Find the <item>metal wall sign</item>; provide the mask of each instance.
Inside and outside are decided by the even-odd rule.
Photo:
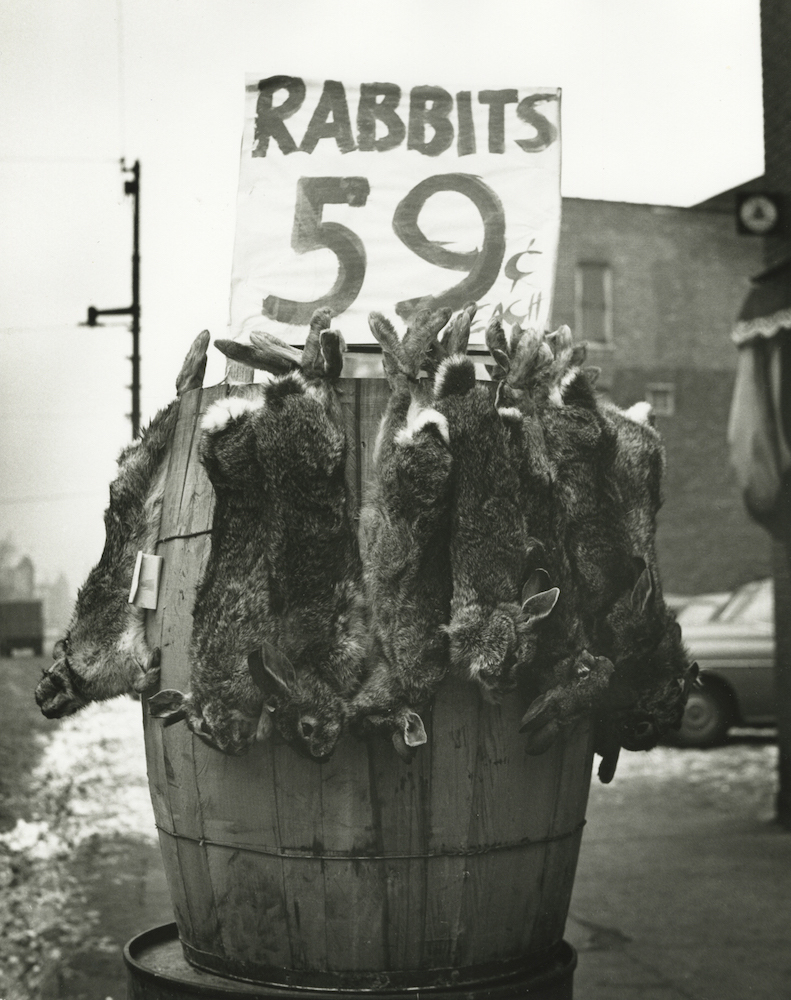
[[[785,222],[784,199],[781,193],[774,192],[743,191],[737,194],[737,231],[741,234],[763,236],[775,235],[785,231]]]
[[[439,85],[343,80],[308,80],[299,76],[248,76],[231,291],[231,335],[239,339],[254,330],[269,330],[291,343],[301,343],[312,311],[324,305],[343,318],[340,326],[349,344],[373,343],[366,315],[375,309],[394,319],[407,317],[419,303],[456,308],[473,299],[481,304],[472,340],[482,344],[485,326],[494,314],[529,327],[545,328],[550,315],[560,224],[560,90],[529,87],[450,89]]]

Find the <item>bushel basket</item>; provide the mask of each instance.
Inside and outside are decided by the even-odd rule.
[[[588,724],[578,724],[541,756],[528,756],[518,725],[526,707],[515,693],[498,708],[484,703],[474,685],[449,677],[425,717],[428,740],[409,764],[402,761],[387,741],[344,735],[330,760],[322,764],[301,757],[289,745],[271,740],[236,758],[204,746],[184,725],[163,726],[143,708],[149,783],[174,912],[185,956],[193,966],[238,979],[290,988],[391,991],[481,984],[546,968],[559,954],[572,890],[590,782],[592,747]],[[255,395],[260,387],[223,385],[184,394],[169,460],[157,554],[165,558],[157,611],[148,614],[147,637],[150,647],[161,647],[161,688],[190,689],[189,646],[194,598],[210,549],[214,493],[198,457],[201,415],[213,401],[228,394]],[[374,438],[388,398],[388,384],[379,377],[340,379],[349,443],[347,476],[358,497],[369,473]]]

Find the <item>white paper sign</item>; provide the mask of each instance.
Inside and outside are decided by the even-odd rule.
[[[409,81],[367,83],[258,75],[248,77],[231,292],[231,336],[244,339],[253,330],[266,330],[293,344],[302,344],[313,310],[328,305],[339,318],[337,325],[349,345],[373,343],[366,317],[373,310],[405,319],[419,302],[458,309],[471,299],[480,303],[471,341],[482,344],[484,329],[494,314],[527,327],[545,328],[550,314],[560,225],[560,90],[525,87],[450,91],[439,85],[411,85]]]
[[[158,556],[139,551],[136,559],[128,602],[140,608],[156,610],[163,559]]]

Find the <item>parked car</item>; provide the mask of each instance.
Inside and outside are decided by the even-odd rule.
[[[774,666],[775,649],[774,630],[774,590],[771,578],[747,583],[729,594],[705,594],[688,600],[676,613],[686,645],[699,666],[702,686],[691,691],[680,731],[671,737],[676,745],[704,747],[720,743],[731,726],[772,726],[775,722]]]

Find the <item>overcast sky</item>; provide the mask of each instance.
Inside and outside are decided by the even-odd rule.
[[[125,322],[93,331],[81,326],[89,304],[106,309],[130,303],[131,199],[124,199],[119,159],[142,161],[142,296],[143,412],[146,419],[169,400],[181,359],[192,338],[204,327],[216,338],[226,334],[245,73],[300,75],[315,79],[420,80],[449,88],[561,86],[564,196],[673,205],[691,205],[763,173],[758,0],[486,0],[410,0],[278,3],[249,0],[0,0],[2,127],[0,131],[0,355],[0,539],[11,534],[19,555],[30,554],[43,580],[64,571],[76,587],[99,556],[103,541],[102,515],[116,455],[129,436],[129,331]],[[224,360],[214,351],[206,384],[222,378]]]

